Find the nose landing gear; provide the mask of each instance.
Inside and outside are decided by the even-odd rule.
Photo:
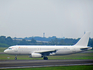
[[[17,60],[17,55],[15,55],[15,60]]]

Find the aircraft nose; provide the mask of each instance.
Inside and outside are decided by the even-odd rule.
[[[7,53],[7,50],[4,50],[4,53]]]

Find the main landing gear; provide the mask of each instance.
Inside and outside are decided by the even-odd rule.
[[[44,60],[48,60],[48,57],[43,57]]]
[[[17,60],[17,55],[15,55],[15,60]]]

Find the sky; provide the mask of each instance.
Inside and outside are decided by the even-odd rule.
[[[91,34],[90,37],[93,38],[93,0],[0,0],[0,36],[4,35],[5,36],[9,36],[13,38],[14,37],[20,37],[22,38],[27,37],[38,36],[43,37],[43,33],[45,33],[45,37],[50,37],[55,36],[59,38],[65,37],[68,38],[79,38],[83,36],[84,32],[88,31],[92,33]]]

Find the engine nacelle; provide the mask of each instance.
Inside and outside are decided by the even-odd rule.
[[[38,58],[43,56],[39,53],[31,53],[31,57]]]
[[[50,53],[50,55],[55,55],[55,53]]]

